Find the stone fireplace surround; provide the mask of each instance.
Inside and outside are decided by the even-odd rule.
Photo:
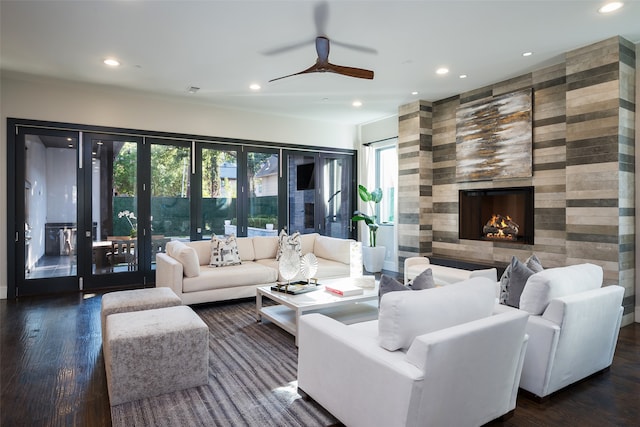
[[[605,271],[604,284],[619,284],[625,288],[623,324],[633,323],[635,298],[635,188],[635,46],[623,38],[614,37],[567,53],[562,63],[511,79],[436,102],[419,101],[399,107],[398,142],[399,167],[398,210],[399,265],[402,270],[404,259],[410,256],[428,256],[446,265],[461,266],[467,264],[505,268],[513,255],[523,260],[535,252],[546,268],[589,262],[601,265]],[[456,108],[461,105],[524,88],[532,88],[534,99],[533,124],[533,177],[480,182],[455,182],[456,156]],[[535,187],[534,244],[527,244],[461,239],[458,228],[458,191],[465,190],[527,186]]]

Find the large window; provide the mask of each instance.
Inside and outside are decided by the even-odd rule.
[[[380,145],[375,148],[376,174],[376,188],[381,188],[383,192],[383,196],[381,201],[378,205],[378,209],[377,216],[380,223],[393,223],[396,221],[395,200],[396,194],[398,171],[398,164],[396,143],[396,139]]]

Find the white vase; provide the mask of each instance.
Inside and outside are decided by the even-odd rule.
[[[374,273],[382,271],[384,263],[386,248],[383,246],[369,247],[371,246],[362,246],[362,252],[363,260],[365,269],[369,272]]]

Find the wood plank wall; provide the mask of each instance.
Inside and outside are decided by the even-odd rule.
[[[409,256],[431,256],[494,265],[506,265],[514,255],[523,260],[534,252],[546,267],[591,262],[602,266],[605,272],[605,284],[619,284],[626,288],[623,325],[633,322],[635,291],[635,186],[635,46],[618,36],[569,52],[563,63],[433,103],[419,101],[399,108],[399,265]],[[458,106],[525,88],[532,88],[534,96],[533,133],[533,177],[480,182],[456,182],[455,112]],[[465,240],[458,239],[458,189],[514,187],[535,186],[535,245]]]
[[[398,199],[398,257],[402,263],[407,256],[425,253],[431,253],[432,229],[432,182],[433,178],[432,165],[432,103],[424,101],[418,101],[400,107],[399,120],[398,155],[399,160]]]

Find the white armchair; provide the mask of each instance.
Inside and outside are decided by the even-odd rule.
[[[425,270],[431,268],[435,285],[442,286],[466,280],[473,277],[486,277],[497,283],[497,269],[493,268],[474,270],[468,270],[457,268],[431,264],[429,257],[418,256],[414,257],[408,257],[404,262],[404,279],[405,285],[412,281],[416,277]]]
[[[592,264],[581,264],[566,267],[550,269],[532,275],[527,281],[520,300],[520,309],[530,313],[527,329],[529,340],[521,380],[520,387],[541,398],[589,376],[610,366],[614,355],[623,311],[622,302],[625,288],[615,285],[602,287],[603,275],[602,268]]]
[[[475,278],[452,286],[416,291],[393,292],[382,296],[379,320],[347,326],[321,314],[302,315],[299,327],[298,387],[347,426],[468,426],[481,425],[506,414],[515,409],[518,384],[527,343],[525,329],[528,316],[526,312],[511,309],[492,316],[495,305],[495,284],[486,278]]]

